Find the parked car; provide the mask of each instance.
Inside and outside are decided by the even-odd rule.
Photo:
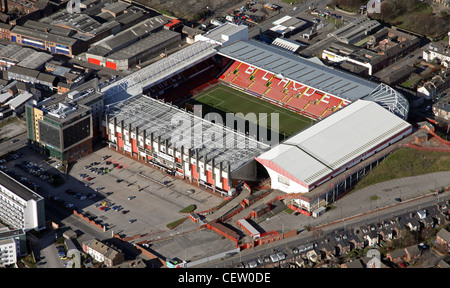
[[[132,223],[138,220],[136,219],[131,219],[130,218],[129,223]]]

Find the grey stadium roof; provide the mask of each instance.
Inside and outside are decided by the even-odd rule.
[[[263,43],[252,40],[246,41],[238,41],[224,47],[219,48],[219,54],[248,64],[270,72],[293,81],[306,85],[331,95],[354,102],[359,99],[365,99],[377,102],[397,115],[406,120],[409,108],[408,101],[399,93],[393,89],[385,89],[381,89],[378,84],[342,71],[336,70],[330,67],[318,64],[300,56],[294,55],[275,47],[267,45]]]
[[[105,105],[114,105],[132,96],[139,95],[148,87],[160,81],[168,78],[174,75],[183,69],[186,69],[202,61],[211,57],[217,53],[217,50],[213,49],[218,45],[205,42],[199,41],[164,58],[137,71],[129,75],[102,88],[101,90],[105,95]]]
[[[131,133],[137,126],[139,131],[139,136],[143,136],[143,131],[146,130],[147,139],[152,132],[155,138],[160,136],[161,142],[168,141],[168,145],[172,148],[181,149],[181,145],[186,149],[192,149],[192,153],[198,153],[200,159],[204,159],[205,154],[208,161],[214,158],[214,162],[217,167],[223,161],[223,169],[230,165],[230,171],[232,172],[251,161],[262,153],[270,149],[269,145],[255,140],[241,133],[222,125],[216,124],[170,104],[152,98],[141,94],[130,98],[121,102],[114,106],[107,109],[106,113],[109,117],[109,123],[113,124],[113,118],[116,118],[118,125],[124,120],[124,128],[126,131],[131,123]],[[217,137],[222,134],[224,137]],[[189,126],[183,126],[189,123]]]

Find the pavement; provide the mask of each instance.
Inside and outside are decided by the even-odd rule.
[[[369,212],[373,213],[390,208],[404,207],[405,204],[412,205],[418,202],[420,198],[425,196],[430,197],[431,192],[441,187],[450,187],[450,171],[447,171],[397,179],[375,184],[357,191],[351,192],[332,204],[333,208],[317,218],[309,217],[301,214],[297,215],[284,213],[278,215],[274,218],[263,221],[257,224],[266,231],[277,230],[281,231],[281,224],[283,224],[284,231],[296,230],[301,231],[307,226],[314,227],[327,226],[331,223],[345,219],[358,218],[354,220],[362,219]],[[394,198],[402,198],[402,203],[396,203]],[[378,196],[377,200],[369,200],[373,196]]]
[[[384,219],[388,219],[395,215],[416,211],[436,203],[443,203],[450,200],[450,191],[436,195],[430,191],[436,187],[450,186],[450,171],[448,171],[392,180],[370,186],[344,196],[332,205],[336,207],[317,218],[300,215],[295,216],[281,213],[270,219],[259,223],[260,227],[274,226],[270,227],[280,230],[283,226],[285,232],[289,230],[289,225],[297,225],[299,234],[295,236],[250,249],[243,250],[237,255],[223,261],[213,261],[200,265],[195,268],[210,267],[223,267],[232,262],[236,263],[263,255],[267,255],[270,251],[281,249],[314,240],[315,230],[319,229],[325,234],[338,230],[355,228],[364,224],[377,223]],[[379,201],[371,201],[367,198],[378,192]],[[399,196],[401,191],[402,203],[394,203],[390,200]],[[304,225],[311,225],[314,230],[308,231],[304,229]],[[355,201],[362,201],[368,202],[364,205],[354,205]]]

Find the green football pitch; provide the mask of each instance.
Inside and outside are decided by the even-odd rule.
[[[251,113],[255,113],[257,117],[257,124],[271,129],[272,118],[270,114],[274,113],[278,114],[279,123],[274,122],[273,124],[278,126],[280,136],[284,137],[288,137],[312,125],[315,121],[301,115],[242,92],[225,85],[218,85],[192,98],[188,103],[191,105],[202,105],[203,114],[214,112],[218,113],[224,117],[226,113],[241,113],[245,116]]]

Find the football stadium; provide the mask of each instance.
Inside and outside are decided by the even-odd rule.
[[[149,165],[156,167],[226,197],[231,197],[243,182],[257,186],[263,185],[287,193],[282,196],[300,209],[309,212],[338,198],[389,154],[391,145],[410,134],[413,128],[407,122],[409,103],[405,97],[387,85],[375,83],[326,66],[315,60],[303,58],[283,49],[248,39],[247,27],[226,23],[204,34],[191,45],[102,88],[105,97],[106,115],[104,119],[105,137],[110,148]],[[237,129],[233,124],[206,117],[211,114],[225,116],[239,113],[244,116],[253,113],[264,117],[257,118],[257,125],[277,132],[280,141],[267,143],[268,138]],[[198,105],[202,111],[195,111]],[[275,117],[279,121],[274,125]]]

